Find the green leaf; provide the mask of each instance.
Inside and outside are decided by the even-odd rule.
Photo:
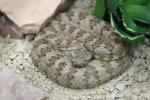
[[[119,1],[121,0],[113,0],[113,3],[112,0],[106,0],[107,9],[111,12],[114,12],[119,5],[121,3]]]
[[[133,18],[137,18],[145,20],[149,22],[150,22],[150,8],[145,6],[135,5],[125,5],[120,8],[123,9],[124,12],[122,13],[127,13],[127,15]]]
[[[92,14],[93,15],[99,18],[103,18],[105,13],[105,0],[97,0],[96,3],[95,9],[94,10]]]
[[[146,39],[147,38],[143,35],[145,34],[140,35],[132,36],[120,28],[119,26],[113,17],[112,13],[111,16],[111,25],[114,27],[117,34],[122,37],[122,38],[130,43],[132,43],[136,44],[140,43],[144,44]]]
[[[145,5],[145,6],[150,8],[150,2]]]
[[[132,4],[143,5],[147,4],[149,1],[150,0],[124,0],[124,5],[128,5]]]
[[[136,36],[137,34],[136,35],[137,31],[137,26],[132,19],[128,16],[124,14],[123,19],[123,24],[126,29],[131,32],[135,34]]]
[[[140,21],[144,23],[145,22],[146,22],[145,25],[148,23],[150,23],[150,8],[144,6],[134,5],[125,5],[121,7],[122,14],[123,18],[123,23],[126,29],[132,32],[137,33],[146,33],[146,34],[150,33],[150,28],[146,28],[139,25],[134,22],[134,20],[138,19],[138,21]]]

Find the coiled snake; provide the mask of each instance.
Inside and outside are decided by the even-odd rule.
[[[130,66],[131,62],[131,56],[129,50],[129,45],[120,40],[118,36],[115,33],[111,26],[107,23],[101,20],[99,20],[93,16],[85,12],[79,11],[78,12],[74,11],[68,11],[70,12],[63,13],[59,15],[47,26],[42,30],[39,33],[35,38],[34,45],[31,54],[32,59],[35,66],[49,78],[55,82],[63,86],[71,88],[78,89],[93,88],[99,85],[108,81],[121,73]]]

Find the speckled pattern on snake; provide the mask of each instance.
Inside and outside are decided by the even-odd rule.
[[[79,11],[70,11],[68,12],[62,13],[54,18],[44,29],[40,31],[38,35],[35,38],[33,49],[31,55],[33,62],[38,69],[42,72],[49,78],[62,86],[76,89],[80,89],[93,88],[110,80],[124,71],[129,67],[131,63],[131,59],[128,45],[119,39],[119,38],[109,24],[101,20],[99,20],[95,17],[85,12]]]

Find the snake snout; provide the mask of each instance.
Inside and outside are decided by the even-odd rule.
[[[86,51],[82,49],[83,50],[72,50],[74,51],[70,52],[69,57],[70,61],[74,67],[79,68],[83,68],[87,66],[88,64],[92,59],[93,58],[91,54],[89,53],[91,52]]]
[[[83,68],[87,66],[90,61],[91,61],[92,57],[91,55],[87,55],[86,57],[80,57],[82,58],[76,57],[77,58],[71,57],[70,60],[71,62],[74,67],[79,68]]]

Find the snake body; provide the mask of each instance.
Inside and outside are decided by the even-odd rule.
[[[118,36],[115,33],[111,26],[107,23],[105,21],[99,20],[93,16],[85,12],[79,11],[78,12],[74,11],[70,11],[68,12],[62,13],[53,20],[42,30],[39,33],[35,38],[34,45],[31,54],[32,59],[35,66],[49,78],[62,86],[71,88],[76,89],[80,89],[93,88],[110,80],[124,71],[130,66],[131,62],[131,58],[129,50],[129,45],[120,40]]]

